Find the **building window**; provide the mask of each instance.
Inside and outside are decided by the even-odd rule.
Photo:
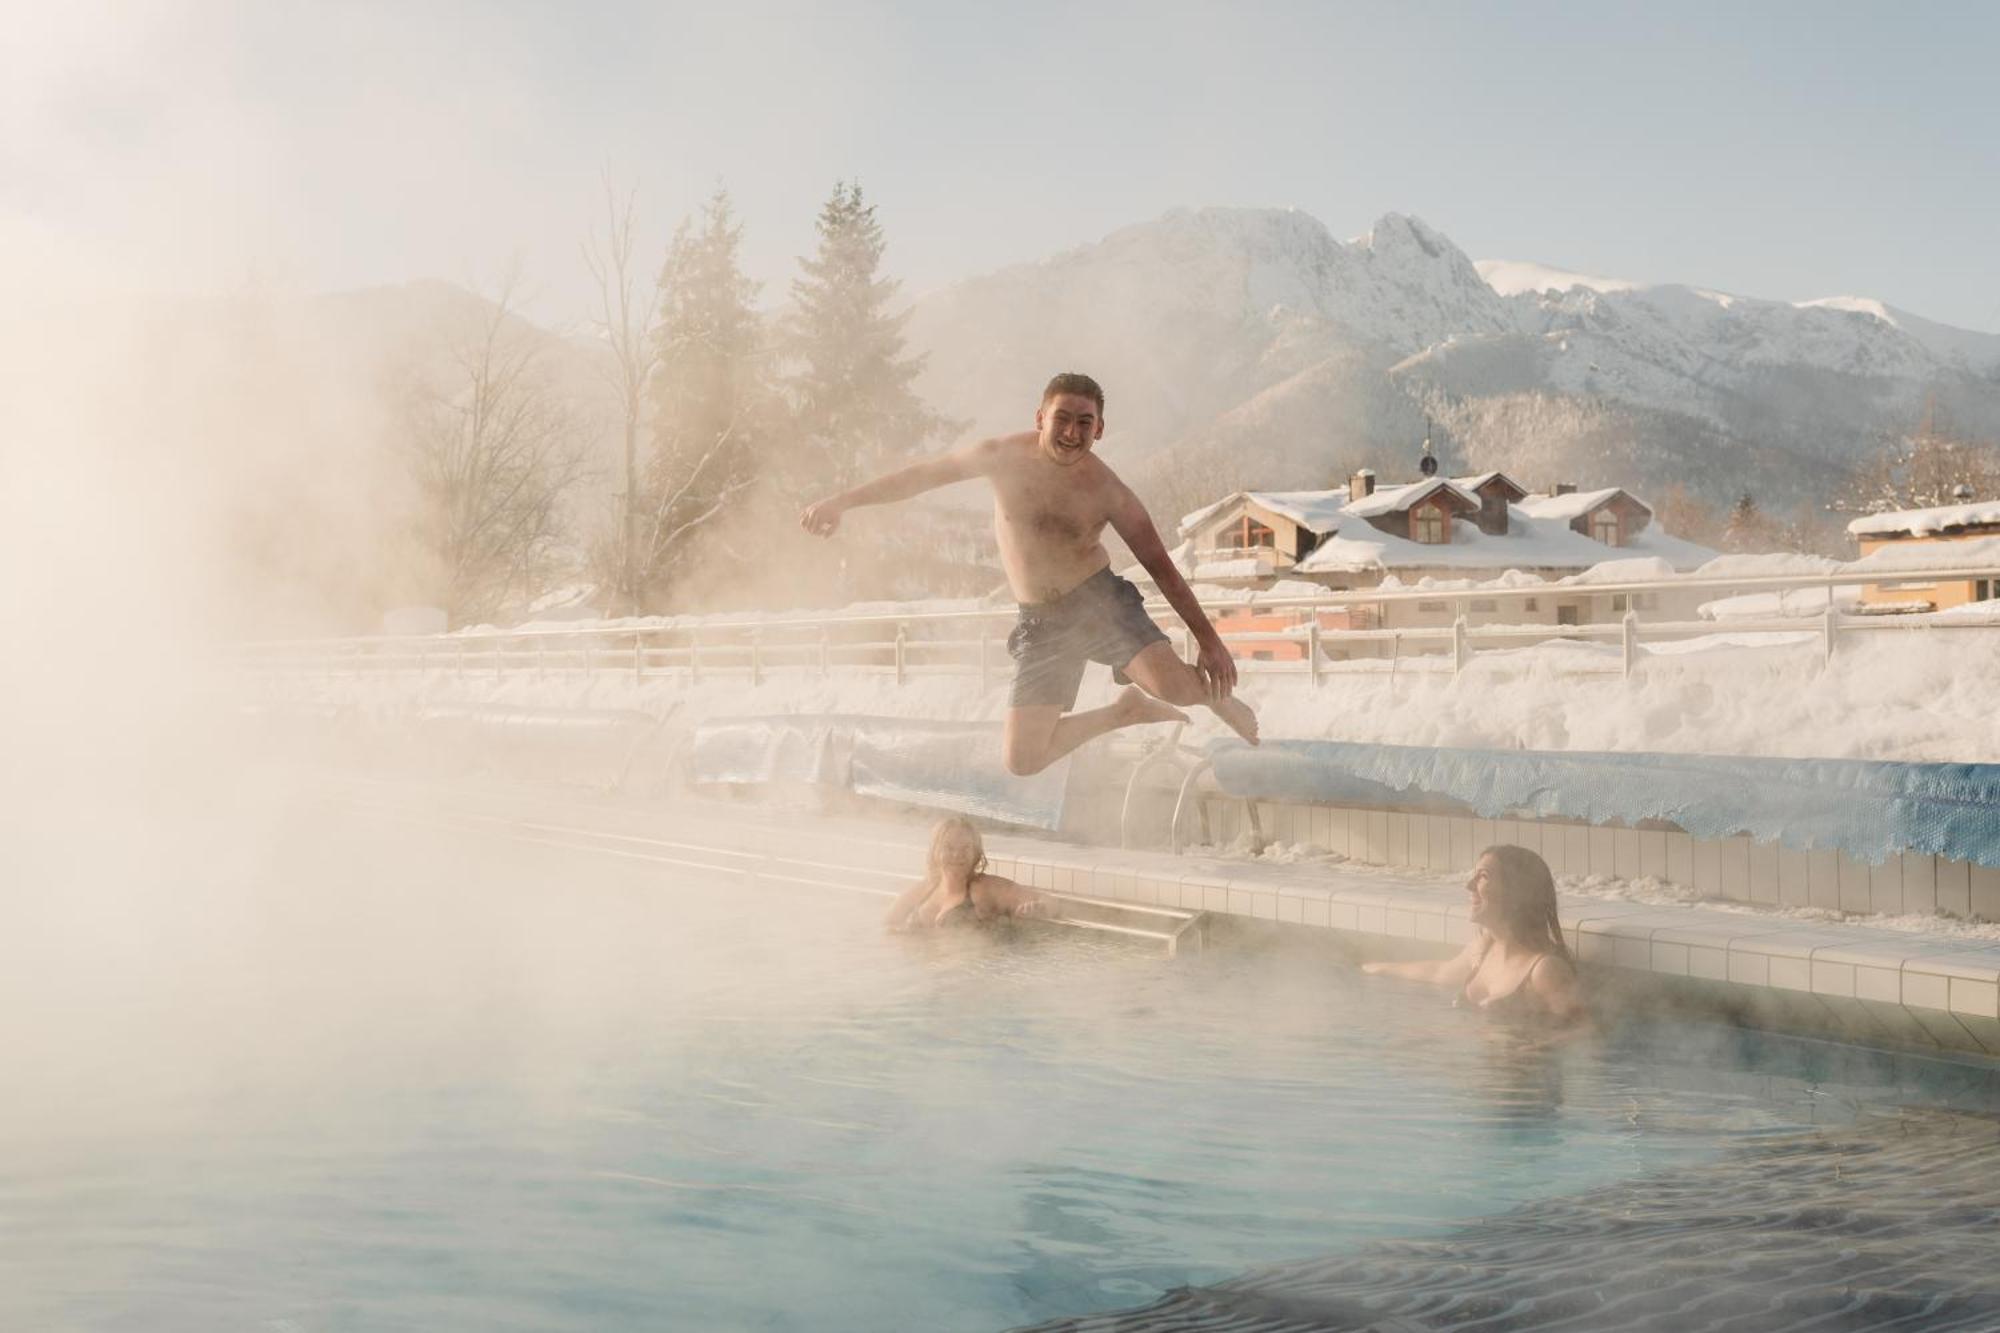
[[[1219,549],[1234,549],[1275,548],[1275,535],[1272,529],[1246,515],[1219,535]]]
[[[1573,604],[1559,604],[1556,611],[1556,624],[1574,626],[1579,624],[1579,608]]]
[[[1417,610],[1421,613],[1445,613],[1449,609],[1444,601],[1418,601]]]
[[[1538,599],[1531,597],[1524,600],[1524,611],[1528,613],[1534,613],[1538,612]]]
[[[1614,594],[1611,598],[1611,610],[1615,613],[1626,612],[1628,605],[1628,597],[1624,594]]]
[[[1985,601],[1994,598],[1994,580],[1981,579],[1974,582],[1975,593],[1973,601]]]
[[[1593,515],[1591,520],[1592,536],[1602,544],[1612,547],[1619,547],[1623,546],[1620,522],[1617,514],[1606,508]]]
[[[1444,544],[1446,540],[1446,516],[1438,507],[1425,505],[1412,513],[1412,532],[1414,540],[1421,544]]]

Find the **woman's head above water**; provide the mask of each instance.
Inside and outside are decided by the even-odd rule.
[[[985,870],[986,858],[980,833],[971,821],[961,816],[952,816],[938,822],[933,829],[927,860],[929,880],[934,883],[947,875],[972,880]]]
[[[1466,886],[1472,902],[1471,921],[1512,945],[1520,945],[1568,959],[1569,954],[1559,920],[1554,878],[1546,862],[1532,850],[1514,845],[1494,845],[1481,852]]]

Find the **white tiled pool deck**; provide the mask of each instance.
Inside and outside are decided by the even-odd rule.
[[[1833,923],[1703,905],[1659,906],[1564,894],[1561,921],[1579,961],[1599,977],[1654,980],[1690,995],[1720,998],[1744,1021],[1798,1022],[1818,1016],[1849,1037],[2000,1055],[2000,942]],[[368,783],[365,802],[388,810],[402,805],[479,821],[559,845],[794,884],[892,894],[921,873],[928,837],[926,822],[834,817],[737,801],[657,802],[576,796],[518,784],[432,786]],[[1472,930],[1464,890],[1436,874],[1347,863],[1286,865],[1094,846],[994,833],[986,839],[992,871],[1053,892],[1184,909],[1348,937],[1366,947],[1429,948],[1440,954],[1466,941]]]
[[[1851,1016],[1852,1002],[1861,1001],[1887,1038],[2000,1053],[2000,943],[1839,923],[1818,923],[1698,904],[1663,906],[1560,894],[1561,921],[1577,958],[1591,968],[1705,981],[1828,1001],[1841,1017]],[[989,839],[996,871],[1037,887],[1110,899],[1205,910],[1214,913],[1443,946],[1461,945],[1473,932],[1463,889],[1424,882],[1410,873],[1352,864],[1277,865],[1047,843],[1036,839]]]

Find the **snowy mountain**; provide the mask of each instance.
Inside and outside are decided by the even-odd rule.
[[[1364,236],[1343,242],[1299,211],[1207,209],[1175,212],[1050,259],[965,281],[921,299],[908,326],[913,345],[929,357],[920,387],[940,409],[989,432],[1029,425],[1034,389],[1055,369],[1087,369],[1106,384],[1109,453],[1171,501],[1187,486],[1326,486],[1364,463],[1392,475],[1409,470],[1428,414],[1451,467],[1508,469],[1534,485],[1556,480],[1658,487],[1677,482],[1719,501],[1752,490],[1767,507],[1822,495],[1891,436],[1911,429],[1932,401],[1962,430],[2000,437],[2000,337],[1950,328],[1874,302],[1843,298],[1794,304],[1671,285],[1649,287],[1532,264],[1473,260],[1421,220],[1391,213]]]

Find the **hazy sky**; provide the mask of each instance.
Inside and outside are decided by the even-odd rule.
[[[1349,236],[1389,210],[1419,214],[1478,258],[1529,259],[1617,278],[1685,282],[1783,299],[1861,293],[1964,326],[2000,332],[2000,78],[2000,4],[1012,4],[446,4],[104,4],[0,0],[0,261],[47,284],[93,281],[207,291],[264,282],[311,290],[437,277],[478,282],[519,256],[544,320],[578,320],[585,306],[578,241],[592,218],[603,165],[640,188],[650,251],[720,180],[738,199],[752,272],[777,299],[833,181],[859,176],[889,229],[891,268],[915,290],[1094,240],[1112,229],[1184,205],[1299,206]]]

